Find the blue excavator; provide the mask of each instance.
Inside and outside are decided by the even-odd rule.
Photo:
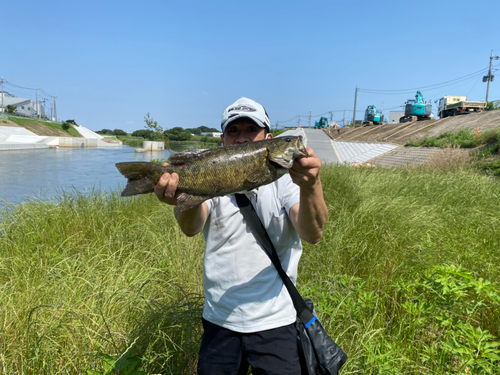
[[[426,120],[431,119],[432,107],[430,103],[426,104],[420,91],[416,92],[415,99],[409,99],[405,104],[405,115],[399,119],[400,124],[401,123],[420,120]]]
[[[329,126],[328,119],[325,117],[321,117],[320,120],[315,122],[315,127],[313,128],[317,129],[328,128]]]
[[[374,105],[369,105],[365,111],[364,119],[362,125],[368,126],[369,125],[377,125],[381,124],[384,120],[384,115],[380,112],[377,109]]]

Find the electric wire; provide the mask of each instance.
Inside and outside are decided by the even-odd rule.
[[[42,93],[43,93],[48,96],[52,97],[53,95],[50,94],[44,90],[43,89],[33,88],[26,87],[15,84],[5,79],[3,79],[4,84],[8,86],[14,87],[20,89],[35,91],[39,91]]]
[[[474,77],[479,74],[484,74],[485,69],[487,69],[490,67],[487,67],[480,70],[461,77],[455,79],[442,82],[437,84],[408,89],[400,89],[394,90],[386,89],[382,90],[376,89],[368,89],[358,88],[357,91],[367,92],[380,93],[384,92],[385,93],[400,93],[413,91],[421,89],[425,89],[432,88],[448,84],[450,83],[462,81]]]

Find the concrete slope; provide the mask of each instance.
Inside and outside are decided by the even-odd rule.
[[[104,137],[94,132],[87,128],[80,126],[75,126],[75,128],[84,138],[91,139],[103,139]]]
[[[0,126],[0,141],[7,141],[9,137],[14,136],[37,136],[36,134],[22,127],[13,127],[9,126],[9,127]]]
[[[338,153],[341,163],[363,163],[376,157],[384,154],[401,146],[395,144],[387,143],[371,142],[333,141]]]
[[[303,128],[303,130],[307,139],[307,147],[312,148],[317,157],[322,160],[323,163],[337,163],[341,162],[337,152],[336,153],[335,147],[331,139],[324,131],[317,129]]]
[[[307,138],[308,147],[313,149],[317,157],[321,159],[323,163],[361,163],[388,152],[399,147],[399,145],[387,143],[360,142],[346,141],[335,141],[331,139],[325,131],[321,130],[305,128],[304,131]]]
[[[369,163],[373,166],[386,167],[384,168],[404,167],[415,166],[425,164],[440,164],[445,161],[454,160],[467,156],[471,149],[458,149],[448,148],[444,149],[438,148],[429,148],[421,147],[417,148],[413,147],[401,147],[397,149],[367,161],[365,164]]]
[[[497,110],[445,118],[440,120],[432,120],[418,121],[410,123],[383,125],[353,128],[344,128],[339,131],[335,129],[330,129],[329,134],[333,140],[352,141],[379,142],[387,142],[400,145],[404,145],[409,141],[418,141],[428,137],[436,137],[446,132],[458,133],[461,130],[466,130],[472,133],[476,132],[477,127],[482,132],[500,128],[500,110]]]

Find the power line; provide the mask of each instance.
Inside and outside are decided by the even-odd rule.
[[[6,83],[14,87],[20,88],[22,89],[33,90],[37,90],[34,88],[29,88],[17,85],[10,82],[6,80],[4,80],[5,82]]]
[[[35,91],[37,90],[40,91],[49,96],[54,96],[44,91],[46,90],[41,89],[33,88],[26,87],[15,84],[4,79],[4,83],[9,86],[11,86],[20,89]]]
[[[488,68],[487,67],[480,70],[462,77],[457,78],[447,81],[432,85],[427,86],[423,86],[409,89],[402,89],[392,90],[386,89],[382,90],[376,89],[366,89],[358,88],[358,91],[369,93],[387,93],[385,94],[393,93],[397,93],[410,92],[421,89],[438,88],[438,86],[443,86],[447,85],[451,83],[458,83],[458,82],[470,79],[475,78],[476,75],[484,74],[484,70]]]
[[[291,119],[284,121],[277,121],[280,123],[286,123],[291,121],[295,121],[298,116],[299,118],[299,115],[297,115],[295,116]]]

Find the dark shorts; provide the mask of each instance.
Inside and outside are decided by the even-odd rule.
[[[223,374],[246,375],[251,365],[253,375],[271,374],[276,375],[301,375],[301,369],[298,352],[297,339],[297,331],[294,323],[290,325],[264,331],[252,333],[239,333],[221,327],[202,319],[204,330],[199,356],[198,374],[207,375]]]

